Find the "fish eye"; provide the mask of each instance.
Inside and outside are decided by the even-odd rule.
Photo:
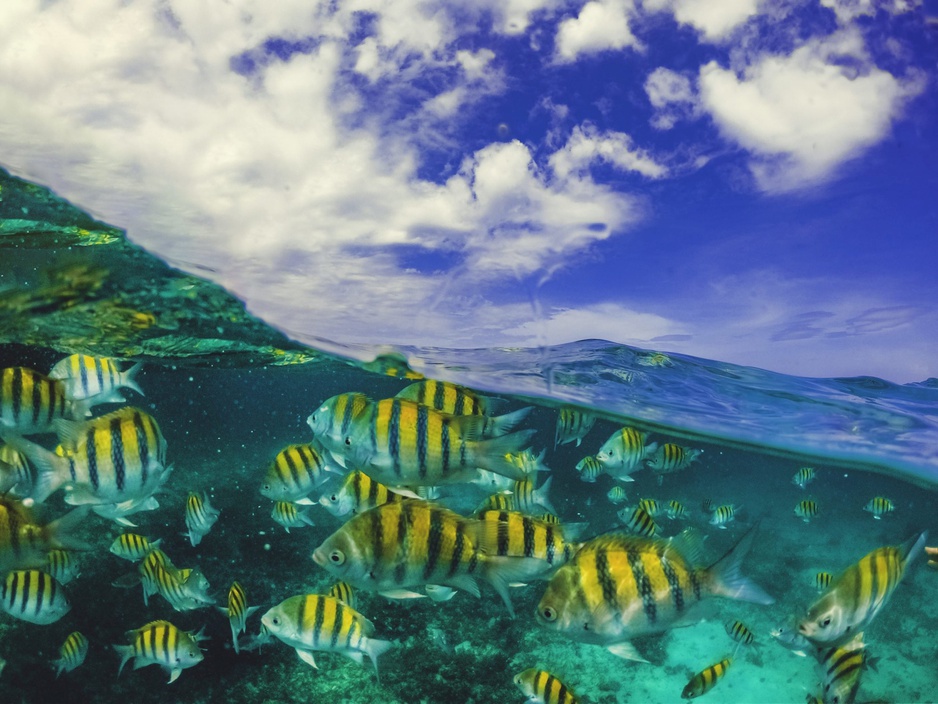
[[[280,620],[279,617],[274,617],[271,621],[272,625],[274,625],[276,626],[280,624]]]
[[[345,561],[345,556],[343,552],[339,550],[335,550],[330,553],[329,558],[332,563],[336,565],[342,565]]]
[[[270,489],[270,484],[264,484],[262,488],[265,491],[269,491]]]
[[[350,447],[352,443],[350,437],[346,436],[345,439],[345,444]]]
[[[545,621],[551,622],[555,621],[557,617],[557,612],[551,607],[546,607],[542,610],[541,614]]]
[[[822,628],[825,628],[829,626],[831,622],[831,617],[829,616],[819,623]]]
[[[339,497],[335,494],[334,494],[330,497],[330,501],[333,502],[337,502],[338,498]]]

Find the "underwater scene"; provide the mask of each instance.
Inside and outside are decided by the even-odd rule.
[[[898,386],[875,378],[809,379],[596,340],[539,349],[376,349],[302,346],[249,315],[240,302],[215,285],[179,272],[127,242],[121,231],[91,218],[46,190],[2,173],[0,211],[0,688],[3,702],[551,702],[672,702],[699,697],[716,702],[936,702],[938,553],[938,380]]]

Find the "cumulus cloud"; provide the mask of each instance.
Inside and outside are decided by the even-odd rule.
[[[624,171],[633,171],[649,178],[661,178],[667,174],[667,168],[658,163],[644,150],[637,149],[628,135],[620,132],[601,131],[589,123],[575,127],[564,147],[550,156],[549,163],[555,174],[562,179],[568,178],[571,174],[580,175],[594,162],[604,162]]]
[[[504,332],[509,338],[517,337],[523,345],[530,346],[538,344],[561,344],[567,342],[593,338],[601,331],[601,338],[609,341],[647,348],[656,338],[682,334],[685,329],[681,324],[662,316],[639,311],[617,303],[602,303],[575,309],[567,308],[557,308],[546,311],[540,319],[526,321],[515,327],[506,328]]]
[[[754,153],[751,169],[760,187],[772,191],[786,191],[805,187],[827,178],[841,164],[882,139],[901,112],[908,98],[922,90],[918,76],[899,78],[871,64],[866,56],[860,36],[854,31],[843,31],[833,35],[811,40],[788,55],[763,54],[740,75],[712,61],[701,68],[699,79],[700,102],[724,135]]]
[[[656,129],[666,130],[672,128],[680,119],[684,119],[694,115],[697,107],[697,96],[691,81],[689,77],[664,67],[658,67],[647,76],[644,88],[651,104],[655,110],[651,123]]]
[[[577,17],[563,20],[558,26],[555,42],[555,57],[558,62],[570,62],[585,54],[592,54],[612,50],[621,50],[629,46],[640,51],[643,45],[634,35],[630,27],[630,19],[636,14],[633,0],[590,0],[581,8]]]
[[[643,7],[649,11],[671,11],[678,23],[691,26],[702,35],[705,40],[715,42],[724,40],[738,27],[757,14],[759,9],[759,0],[720,0],[715,2],[711,0],[645,0]]]

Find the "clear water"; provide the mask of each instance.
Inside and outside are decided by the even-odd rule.
[[[397,643],[380,661],[381,676],[338,655],[321,654],[317,672],[277,641],[256,652],[233,654],[227,619],[212,609],[177,613],[158,596],[145,608],[139,590],[111,586],[132,567],[106,551],[120,528],[93,516],[83,531],[96,550],[79,556],[83,574],[67,587],[74,609],[55,625],[35,626],[0,614],[0,690],[3,702],[93,701],[110,702],[521,702],[511,678],[532,665],[551,670],[588,702],[674,702],[691,676],[734,649],[723,623],[739,617],[755,632],[760,648],[740,652],[728,674],[706,698],[722,702],[801,702],[818,687],[815,662],[779,647],[768,631],[815,599],[814,572],[837,572],[878,546],[898,543],[927,528],[938,538],[938,382],[897,386],[872,378],[831,380],[803,379],[674,355],[649,366],[651,352],[593,341],[540,350],[405,350],[374,360],[375,350],[321,347],[371,364],[356,364],[296,345],[249,319],[231,321],[238,303],[223,300],[202,317],[203,296],[184,319],[173,295],[145,299],[161,325],[138,329],[126,325],[110,335],[82,336],[74,309],[101,310],[102,290],[136,306],[157,288],[159,275],[177,284],[180,278],[141,256],[117,267],[112,242],[83,248],[29,239],[28,233],[3,247],[0,366],[27,365],[43,371],[72,350],[114,355],[116,346],[147,362],[138,379],[147,396],[131,400],[158,418],[175,468],[156,512],[138,514],[139,532],[157,540],[179,567],[201,566],[220,604],[233,579],[245,585],[251,603],[267,607],[295,594],[327,591],[333,580],[310,560],[310,552],[341,523],[315,507],[316,527],[285,532],[270,517],[271,503],[257,492],[263,471],[279,448],[309,439],[306,418],[325,398],[351,390],[388,398],[409,382],[399,377],[407,368],[503,396],[512,408],[537,404],[526,422],[554,477],[551,498],[564,521],[588,521],[590,535],[616,528],[615,508],[605,497],[613,481],[581,482],[573,466],[624,423],[642,426],[658,443],[673,440],[705,451],[691,469],[662,478],[641,470],[627,487],[630,498],[678,499],[688,507],[688,523],[704,531],[707,556],[716,559],[756,522],[760,533],[743,570],[778,599],[768,608],[716,599],[706,621],[635,642],[652,664],[625,662],[597,646],[579,644],[539,628],[532,614],[545,586],[538,582],[512,592],[518,618],[510,620],[495,592],[484,587],[480,601],[462,592],[449,602],[395,602],[360,592],[358,609],[375,623],[377,636]],[[864,672],[859,701],[935,702],[938,575],[919,560],[866,634],[870,654],[881,659],[877,671]],[[162,617],[189,631],[206,627],[206,659],[171,685],[156,666],[117,675],[119,661],[110,644],[125,642],[124,632]],[[109,263],[105,286],[54,298],[47,305],[28,307],[29,327],[14,294],[49,295],[48,279],[28,272],[75,259],[77,250],[91,264]],[[186,492],[207,490],[222,517],[196,549],[181,535]],[[552,446],[559,402],[574,402],[603,416],[581,445]],[[49,667],[66,635],[77,628],[92,642],[85,665],[55,680]],[[709,525],[700,505],[707,499],[745,506],[745,513],[724,531]],[[877,521],[862,508],[875,495],[887,496],[897,505],[894,514]],[[817,500],[821,514],[808,524],[793,514],[794,505],[807,495]],[[818,478],[805,492],[790,483],[793,473],[807,463],[817,468]],[[444,499],[462,511],[485,495],[466,488]],[[53,519],[66,509],[60,494],[46,502],[46,515]],[[664,519],[665,536],[684,527]],[[247,631],[257,633],[260,618],[253,616]]]

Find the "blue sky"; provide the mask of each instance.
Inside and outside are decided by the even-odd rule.
[[[299,339],[460,347],[558,343],[593,337],[811,376],[878,375],[901,383],[938,375],[938,168],[935,8],[904,0],[610,0],[344,1],[20,0],[0,6],[0,161],[16,174],[48,185],[177,266],[212,278],[246,300],[250,310]]]

